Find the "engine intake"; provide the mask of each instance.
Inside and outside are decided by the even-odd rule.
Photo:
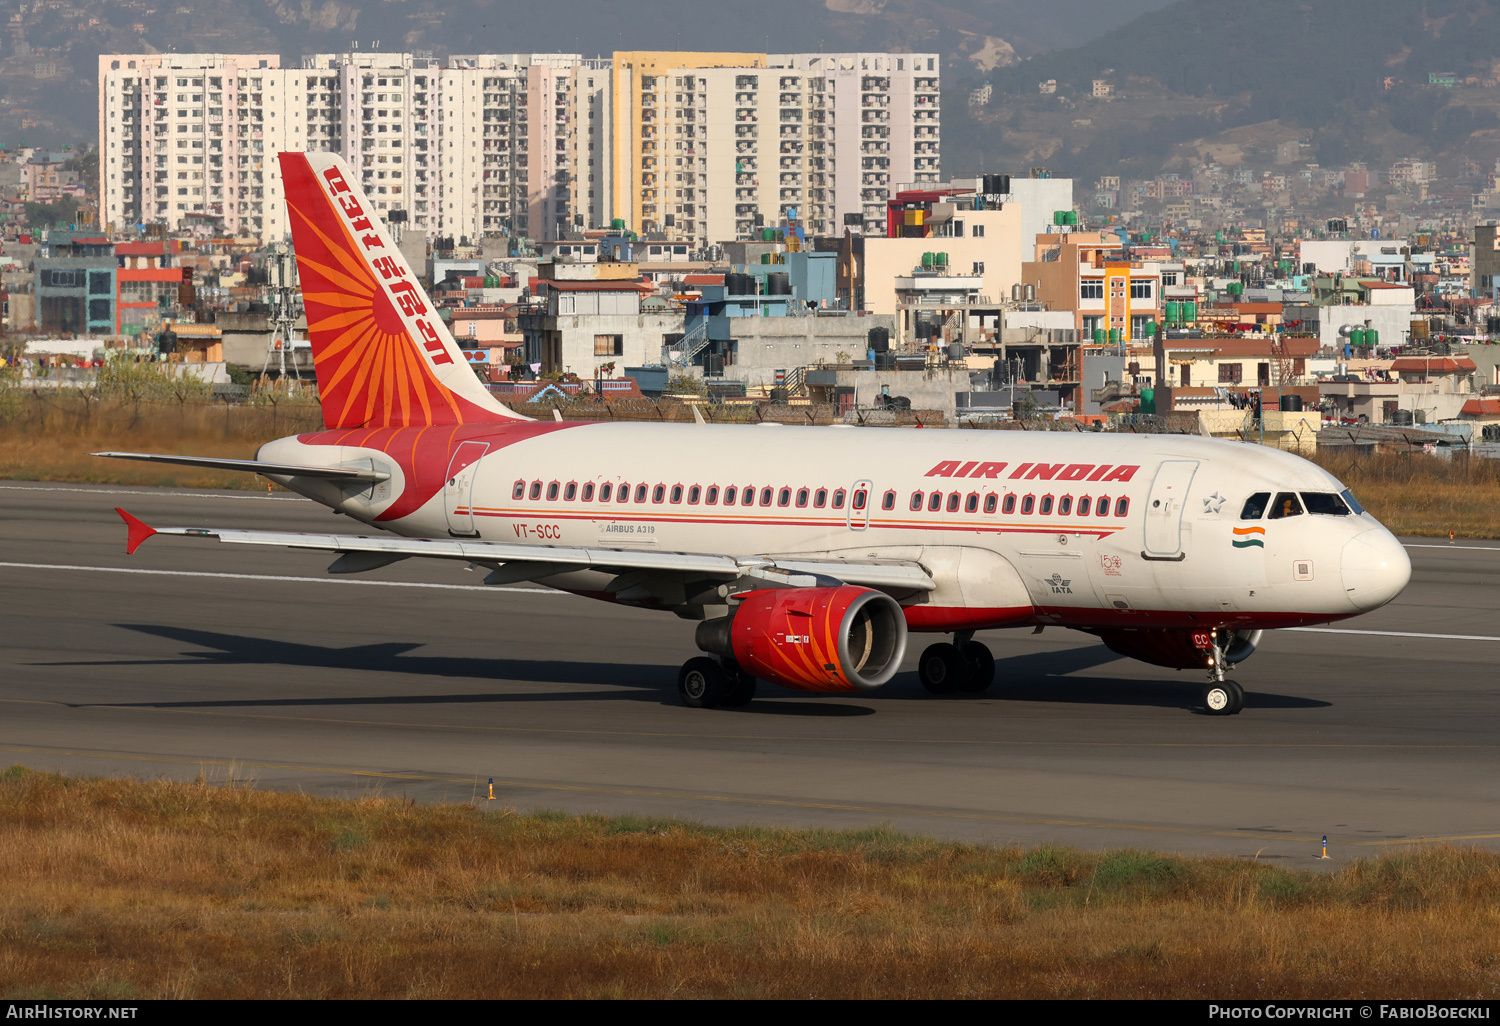
[[[798,690],[827,693],[852,692],[880,687],[895,675],[905,654],[907,627],[900,605],[890,596],[870,589],[846,585],[822,588],[775,588],[744,593],[731,616],[700,623],[695,638],[700,649],[733,658],[750,674]]]

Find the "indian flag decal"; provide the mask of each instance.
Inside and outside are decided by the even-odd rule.
[[[1259,547],[1264,548],[1263,537],[1266,533],[1263,527],[1246,527],[1244,528],[1234,528],[1233,533],[1236,537],[1232,542],[1233,547],[1240,548]]]

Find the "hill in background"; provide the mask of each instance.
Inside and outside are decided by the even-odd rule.
[[[1138,18],[1115,32],[1070,49],[1043,54],[985,74],[950,78],[944,133],[944,167],[1022,167],[1045,163],[1085,180],[1100,174],[1148,174],[1208,156],[1231,164],[1275,149],[1277,142],[1303,140],[1303,159],[1332,167],[1359,160],[1381,163],[1407,156],[1456,162],[1461,156],[1488,165],[1500,152],[1500,6],[1495,0],[1435,0],[1413,3],[1380,0],[1265,0],[1252,4],[1219,0],[1184,0]],[[995,92],[988,107],[964,110],[966,91],[987,80]],[[1108,83],[1113,95],[1097,99],[1092,96],[1095,79]],[[1038,90],[1048,79],[1056,82],[1055,94]]]

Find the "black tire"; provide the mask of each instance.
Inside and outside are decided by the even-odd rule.
[[[706,657],[696,657],[685,662],[679,671],[678,682],[679,694],[684,705],[693,708],[712,708],[723,704],[730,690],[730,680],[717,660]]]
[[[1225,716],[1237,714],[1244,708],[1244,691],[1235,681],[1227,680],[1208,685],[1204,692],[1203,699],[1204,708],[1208,715]]]
[[[982,643],[970,641],[960,649],[962,657],[967,666],[968,672],[959,685],[959,690],[966,693],[982,693],[989,689],[994,680],[995,672],[995,662],[991,651]]]
[[[944,695],[956,693],[968,675],[968,667],[956,646],[948,643],[940,643],[929,646],[919,658],[918,672],[922,685],[929,693]]]
[[[1245,702],[1245,693],[1241,685],[1234,681],[1227,679],[1224,683],[1232,688],[1233,698],[1231,715],[1237,715],[1243,710]]]
[[[722,666],[728,680],[727,694],[719,704],[724,707],[742,707],[750,703],[755,696],[758,682],[756,678],[737,665],[737,664]]]

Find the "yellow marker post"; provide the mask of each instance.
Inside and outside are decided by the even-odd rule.
[[[1317,858],[1324,860],[1329,859],[1327,847],[1328,849],[1327,835],[1323,835],[1322,842],[1322,848],[1321,855]]]
[[[488,785],[488,800],[495,800],[493,778],[489,778]],[[1325,848],[1326,846],[1326,837],[1325,839]]]

